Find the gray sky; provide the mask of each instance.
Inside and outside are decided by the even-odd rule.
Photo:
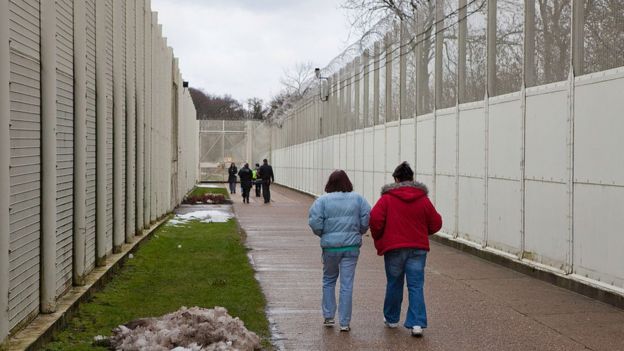
[[[207,92],[222,95],[227,93],[240,100],[256,96],[266,101],[281,89],[279,81],[284,69],[293,67],[296,63],[311,61],[316,66],[323,67],[346,47],[349,34],[349,26],[343,10],[339,8],[340,0],[152,0],[152,9],[156,11],[169,45],[173,47],[175,55],[180,58],[180,65],[184,79],[190,81],[190,86],[203,89]]]

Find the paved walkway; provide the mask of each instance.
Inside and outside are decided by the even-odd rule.
[[[313,200],[309,197],[287,189],[272,186],[273,203],[264,206],[260,198],[247,205],[235,195],[235,210],[242,226],[248,236],[247,241],[257,274],[268,301],[268,313],[279,334],[279,340],[285,350],[555,350],[624,350],[624,311],[532,278],[434,242],[428,260],[426,280],[426,298],[430,325],[423,338],[413,338],[405,328],[388,329],[383,326],[381,310],[384,296],[385,280],[382,257],[376,256],[371,237],[366,234],[357,268],[355,280],[353,316],[350,333],[340,333],[337,328],[328,329],[321,326],[322,318],[320,310],[321,286],[321,266],[319,240],[307,227],[307,211]]]

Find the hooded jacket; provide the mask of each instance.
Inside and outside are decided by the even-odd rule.
[[[388,184],[382,188],[381,196],[371,211],[370,228],[378,255],[382,255],[391,250],[402,248],[414,248],[429,251],[429,236],[439,231],[442,225],[442,218],[428,198],[428,190],[425,185],[421,183],[408,181],[399,183]]]
[[[315,200],[309,211],[309,225],[313,232],[321,238],[321,248],[328,248],[360,247],[362,243],[362,236],[368,229],[369,224],[370,206],[366,200],[359,194],[352,192],[333,192],[321,196]]]
[[[247,167],[242,167],[238,173],[238,175],[240,179],[241,186],[247,187],[251,187],[252,183],[252,173],[251,169]]]

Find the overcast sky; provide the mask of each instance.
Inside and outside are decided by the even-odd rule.
[[[228,94],[241,101],[251,97],[260,97],[266,101],[282,89],[279,80],[286,68],[292,67],[297,63],[311,61],[316,66],[323,67],[346,47],[349,35],[349,27],[344,10],[339,8],[341,0],[152,0],[152,9],[156,11],[169,45],[173,47],[175,56],[179,57],[182,74],[192,87],[201,88],[207,92],[221,95]]]

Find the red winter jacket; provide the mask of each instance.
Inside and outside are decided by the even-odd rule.
[[[381,197],[372,209],[370,219],[370,227],[378,255],[382,255],[388,251],[400,248],[413,248],[429,250],[429,236],[439,231],[442,225],[442,218],[428,198],[428,190],[424,184],[416,182],[402,182],[387,185],[383,187]]]

